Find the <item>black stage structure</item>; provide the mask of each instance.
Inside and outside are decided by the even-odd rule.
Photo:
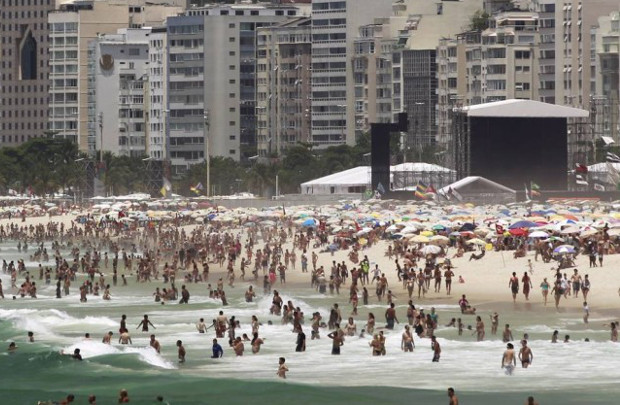
[[[578,163],[587,164],[594,144],[588,130],[588,111],[575,108],[555,105],[529,100],[506,100],[467,107],[455,108],[452,112],[452,138],[449,146],[454,168],[459,179],[469,176],[481,176],[516,190],[522,190],[526,184],[529,188],[532,182],[546,190],[567,190],[567,173]]]
[[[407,113],[398,113],[398,123],[371,123],[371,185],[373,191],[379,190],[383,194],[387,193],[390,188],[390,137],[391,133],[408,131]]]

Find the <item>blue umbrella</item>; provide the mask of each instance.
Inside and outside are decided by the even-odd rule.
[[[513,229],[526,228],[538,227],[540,225],[536,223],[531,221],[523,220],[521,221],[515,222],[514,224],[510,225],[509,229]]]
[[[477,226],[471,223],[465,223],[460,227],[459,231],[463,232],[464,231],[473,231],[476,227]]]
[[[313,219],[312,218],[305,220],[302,224],[302,226],[307,227],[312,227],[316,226],[316,221]]]

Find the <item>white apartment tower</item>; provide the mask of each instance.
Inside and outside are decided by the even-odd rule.
[[[167,126],[169,151],[173,175],[181,175],[193,164],[203,162],[209,148],[209,155],[244,160],[255,155],[257,132],[256,123],[257,91],[256,76],[267,67],[256,63],[256,29],[283,22],[299,15],[299,9],[289,5],[235,4],[231,5],[214,5],[188,10],[185,15],[167,19],[168,35],[168,108],[169,114]]]
[[[66,137],[76,140],[81,151],[95,152],[95,135],[98,131],[98,123],[88,119],[93,117],[92,107],[95,95],[88,93],[89,60],[94,56],[89,51],[89,42],[104,34],[115,34],[119,29],[161,25],[167,16],[175,15],[184,10],[185,0],[155,0],[148,2],[141,0],[100,1],[96,0],[70,0],[59,5],[57,10],[47,15],[50,28],[50,84],[48,129],[60,137]]]
[[[167,73],[167,31],[166,27],[156,27],[151,30],[149,37],[148,97],[149,101],[148,105],[146,147],[149,157],[159,160],[166,158],[167,145],[166,140],[166,119],[167,81],[166,77]]]
[[[369,24],[378,16],[391,16],[392,0],[312,0],[312,115],[311,124],[313,145],[317,147],[326,147],[339,144],[355,144],[355,84],[353,78],[353,62],[350,56],[354,54],[354,41],[360,26]]]
[[[89,86],[89,91],[95,94],[94,108],[90,110],[90,121],[96,121],[98,125],[96,137],[96,150],[109,151],[116,155],[139,157],[146,155],[147,149],[146,132],[146,114],[148,110],[149,66],[149,41],[150,27],[140,29],[122,29],[116,34],[103,35],[91,42],[90,46],[94,57],[89,61],[90,71],[94,73],[94,77],[89,77],[89,82],[94,84],[94,87]]]

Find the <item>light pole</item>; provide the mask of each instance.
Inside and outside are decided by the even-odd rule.
[[[206,174],[207,177],[206,182],[206,196],[209,197],[210,195],[210,156],[209,133],[209,124],[210,126],[209,117],[209,110],[205,108],[204,113],[204,125],[203,129],[204,133],[205,150]]]
[[[103,161],[103,112],[100,112],[99,115],[99,120],[100,140],[100,163],[104,162]]]

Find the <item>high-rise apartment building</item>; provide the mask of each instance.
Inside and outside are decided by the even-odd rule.
[[[82,1],[67,2],[60,5],[59,9],[49,14],[50,38],[50,81],[49,108],[50,114],[48,128],[56,136],[76,139],[80,150],[95,153],[96,137],[99,130],[97,121],[93,121],[94,94],[88,94],[89,60],[94,57],[89,48],[89,42],[104,34],[113,34],[124,28],[139,28],[145,26],[160,26],[167,16],[178,14],[184,10],[185,0],[167,0],[146,2],[142,0],[125,0],[117,1],[88,0]]]
[[[257,152],[259,157],[278,156],[288,148],[299,142],[311,143],[310,131],[311,93],[311,32],[310,17],[302,17],[268,27],[257,29],[257,66],[261,67],[257,70],[257,105],[256,109],[257,119]]]
[[[49,84],[48,44],[49,34],[47,22],[48,12],[54,9],[54,0],[2,0],[0,4],[0,30],[1,34],[0,51],[0,146],[14,146],[33,138],[46,135],[48,111],[47,107]]]
[[[88,87],[89,94],[94,93],[95,97],[94,108],[89,109],[89,122],[97,122],[98,127],[95,138],[96,150],[109,151],[116,155],[139,157],[147,154],[147,126],[149,75],[149,41],[150,27],[140,29],[122,29],[116,34],[102,35],[89,43],[93,57],[89,59],[90,71],[89,83],[95,84]]]
[[[353,70],[354,40],[358,34],[360,26],[372,23],[376,16],[391,16],[392,0],[313,0],[312,8],[312,144],[317,147],[325,147],[344,143],[355,144],[355,84],[353,78]]]
[[[618,0],[555,0],[555,41],[556,49],[555,53],[556,93],[555,103],[589,109],[591,90],[590,82],[592,65],[592,60],[590,56],[591,42],[590,29],[597,24],[599,17],[618,10]]]
[[[539,65],[536,57],[539,53],[540,34],[538,30],[539,15],[535,12],[519,11],[497,13],[490,21],[489,29],[479,32],[467,32],[457,35],[456,39],[441,39],[438,48],[438,118],[437,123],[439,143],[445,147],[451,134],[451,111],[454,107],[484,103],[509,99],[538,99]]]
[[[594,60],[592,70],[593,76],[591,81],[592,97],[590,107],[594,139],[598,140],[607,137],[611,138],[616,144],[620,143],[620,47],[620,12],[615,11],[608,15],[599,17],[597,26],[591,29],[591,45],[590,58]]]
[[[149,36],[149,63],[148,86],[148,95],[149,101],[148,105],[147,126],[147,152],[150,157],[158,160],[165,159],[167,155],[166,131],[167,117],[166,111],[167,107],[167,27],[154,27]]]
[[[192,9],[182,16],[172,17],[167,20],[168,32],[168,110],[169,152],[173,174],[182,174],[191,165],[204,160],[206,151],[205,138],[208,138],[209,155],[228,157],[237,160],[250,158],[256,154],[256,74],[267,67],[256,65],[256,29],[283,22],[298,15],[299,11],[296,7],[283,5],[236,4],[232,5],[216,5]]]

